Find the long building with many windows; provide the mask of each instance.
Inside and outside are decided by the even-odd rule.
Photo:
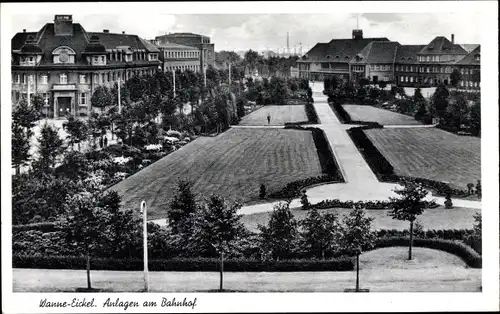
[[[480,90],[480,45],[463,45],[455,44],[453,34],[450,40],[440,35],[426,45],[403,45],[385,38],[363,38],[362,30],[354,30],[352,39],[334,39],[327,43],[318,43],[298,61],[299,71],[299,76],[315,80],[322,80],[328,76],[334,76],[343,80],[358,81],[363,78],[375,83],[382,81],[404,87],[434,87],[440,84],[451,85],[451,74],[456,68],[461,74],[460,87],[464,90],[474,92]]]
[[[159,57],[160,50],[149,42],[136,35],[110,33],[108,29],[101,32],[86,32],[82,25],[74,23],[71,15],[55,15],[54,23],[47,23],[37,32],[25,32],[17,33],[12,39],[12,101],[15,106],[21,98],[27,98],[28,92],[42,95],[47,105],[47,114],[55,118],[62,117],[68,114],[82,116],[88,115],[91,107],[90,99],[97,86],[104,85],[110,87],[118,82],[122,83],[135,75],[150,74],[161,69]]]

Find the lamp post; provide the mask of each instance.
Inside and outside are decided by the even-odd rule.
[[[121,81],[120,76],[119,74],[117,83],[118,93],[118,113],[121,114]]]
[[[47,97],[44,101],[45,113],[45,119],[47,122],[48,116],[48,100]]]
[[[143,256],[144,262],[144,276],[145,292],[149,292],[149,282],[148,261],[148,256],[147,235],[147,206],[145,201],[142,201],[141,204],[140,208],[141,212],[143,215],[143,246],[144,258]]]
[[[172,69],[173,81],[173,94],[174,98],[176,97],[176,93],[175,78],[175,71],[176,70]]]

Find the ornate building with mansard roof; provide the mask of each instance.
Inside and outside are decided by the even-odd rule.
[[[25,32],[17,33],[12,39],[12,101],[14,105],[18,103],[20,99],[27,96],[28,92],[39,94],[46,100],[48,115],[56,118],[65,116],[69,114],[80,116],[88,115],[91,107],[90,99],[95,88],[102,85],[112,87],[116,83],[125,81],[134,75],[151,74],[156,71],[161,70],[159,58],[159,49],[149,42],[136,35],[110,33],[108,29],[101,32],[87,32],[82,25],[73,22],[71,15],[55,15],[54,23],[47,23],[37,32]]]

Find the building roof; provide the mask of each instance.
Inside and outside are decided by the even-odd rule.
[[[208,37],[204,35],[187,32],[179,32],[177,33],[171,33],[158,36],[157,37],[169,36],[176,37],[184,37],[188,36],[193,37]]]
[[[165,43],[158,45],[156,45],[157,48],[164,49],[179,49],[194,50],[198,50],[198,48],[192,46],[188,46],[174,43],[166,42]]]
[[[374,41],[389,41],[389,39],[385,38],[373,38],[351,39],[333,39],[328,43],[318,43],[308,52],[305,61],[339,62],[348,63],[357,54],[371,42]]]
[[[417,54],[426,46],[424,45],[401,45],[396,48],[396,51],[395,62],[405,64],[403,63],[412,64],[418,63]]]
[[[383,63],[393,63],[395,58],[396,52],[397,47],[400,46],[399,42],[381,41],[372,41],[355,56],[351,60],[352,63],[357,64]]]
[[[478,44],[460,44],[461,47],[468,53],[472,52],[475,49],[480,45]]]
[[[480,59],[477,59],[476,56],[479,56],[480,58],[480,46],[479,44],[476,48],[464,57],[456,62],[455,64],[460,65],[480,65]]]
[[[465,55],[467,52],[461,45],[457,44],[452,44],[445,36],[439,36],[435,38],[418,53],[421,54],[461,54]]]
[[[106,53],[107,50],[116,49],[120,46],[130,47],[133,50],[145,50],[149,52],[159,52],[159,50],[152,44],[142,39],[136,35],[108,33],[102,32],[91,32],[87,33],[83,27],[78,23],[72,23],[73,33],[72,35],[55,36],[54,27],[54,23],[47,23],[37,32],[26,32],[18,33],[11,39],[12,50],[24,53],[26,51],[37,53],[44,53],[40,65],[52,64],[52,53],[57,47],[66,46],[74,50],[76,55],[75,64],[88,65],[82,55],[86,53]]]

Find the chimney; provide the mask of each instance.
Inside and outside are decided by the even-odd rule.
[[[355,39],[363,39],[363,31],[360,29],[354,29],[352,32],[352,38]]]
[[[454,44],[455,44],[454,37],[455,37],[454,34],[451,34],[451,43]]]
[[[72,15],[55,15],[54,24],[54,32],[55,36],[72,36],[73,34],[73,26]]]
[[[103,33],[109,33],[109,29],[103,29]]]
[[[122,31],[122,34],[125,34],[125,31]]]
[[[23,29],[23,33],[27,32],[26,31],[26,29]]]

